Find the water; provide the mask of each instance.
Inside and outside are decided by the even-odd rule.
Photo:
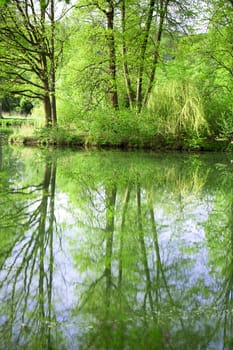
[[[0,156],[0,349],[94,349],[140,350],[185,349],[233,349],[233,171],[230,156],[223,154],[169,154],[144,152],[48,150],[2,146]]]

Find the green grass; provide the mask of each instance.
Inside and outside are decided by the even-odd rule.
[[[12,143],[16,143],[23,144],[32,145],[36,144],[41,145],[82,145],[85,143],[84,138],[80,137],[75,131],[71,131],[61,127],[47,128],[36,128],[29,125],[25,125],[19,128],[15,128],[12,134],[10,135],[9,140]]]
[[[31,118],[19,117],[5,117],[0,119],[0,128],[5,128],[17,126],[21,126],[25,124],[35,125],[34,124],[36,123],[35,119]]]

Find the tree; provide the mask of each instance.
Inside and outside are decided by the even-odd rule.
[[[138,73],[137,80],[137,88],[136,101],[139,112],[142,106],[143,100],[147,101],[149,93],[150,93],[154,82],[155,74],[155,70],[158,62],[159,54],[159,48],[162,36],[164,19],[167,15],[167,11],[169,0],[156,1],[150,0],[147,13],[145,20],[145,28],[142,32],[142,41],[140,46],[139,63]],[[153,24],[153,17],[155,10],[158,23],[156,23],[157,25],[154,43],[154,48],[152,52],[153,59],[149,75],[149,80],[147,86],[147,90],[144,95],[142,91],[143,87],[143,79],[146,60],[146,54],[151,27]]]
[[[186,0],[180,4],[173,0],[149,0],[142,2],[136,0],[124,1],[83,1],[77,5],[69,24],[74,30],[69,44],[67,43],[65,54],[68,63],[63,70],[64,94],[73,85],[75,89],[75,97],[71,91],[69,98],[75,98],[79,95],[79,106],[83,105],[82,112],[97,107],[109,109],[109,105],[115,109],[128,107],[135,108],[140,112],[147,103],[150,94],[155,83],[156,69],[162,58],[161,49],[162,38],[165,33],[177,33],[183,31],[187,24],[187,19],[194,15],[193,7]]]
[[[195,17],[195,4],[190,5],[190,2],[182,1],[182,3],[172,0],[152,0],[141,3],[133,0],[127,7],[123,1],[121,10],[122,22],[122,31],[123,61],[125,77],[127,91],[132,91],[135,93],[128,93],[129,105],[133,105],[132,97],[134,94],[134,102],[139,112],[146,106],[148,99],[155,84],[156,73],[156,69],[163,59],[163,55],[168,52],[162,51],[161,44],[165,35],[174,37],[187,32],[189,25],[189,19]],[[133,54],[134,62],[130,62],[130,58]],[[131,83],[136,81],[136,84]],[[128,57],[126,54],[128,51]]]
[[[2,54],[0,60],[2,71],[1,76],[8,84],[8,90],[12,93],[21,95],[32,98],[38,98],[43,101],[46,127],[57,125],[56,98],[56,71],[62,48],[62,40],[56,41],[55,0],[43,1],[40,2],[28,0],[25,1],[15,0],[9,2],[6,6],[0,7],[0,34],[1,38],[0,47]]]
[[[224,76],[222,85],[224,85],[224,81],[228,80],[229,84],[225,84],[225,88],[229,90],[232,95],[233,81],[233,56],[232,52],[233,48],[233,5],[232,1],[224,2],[226,1],[218,0],[212,2],[212,6],[209,7],[210,17],[208,41],[206,48],[206,52],[207,56],[213,64],[217,76],[219,75]]]
[[[114,26],[115,6],[115,2],[111,0],[106,0],[108,6],[106,10],[103,10],[106,16],[107,22],[107,31],[106,36],[108,45],[109,57],[109,69],[110,79],[111,83],[109,91],[110,97],[110,101],[114,109],[118,109],[118,95],[117,91],[116,72],[116,52],[115,45]]]
[[[115,19],[118,2],[114,0],[98,1],[91,1],[84,2],[83,7],[87,9],[89,15],[93,11],[99,19],[99,25],[102,29],[102,33],[105,38],[105,43],[107,50],[107,57],[106,55],[108,77],[107,88],[110,103],[113,109],[118,109],[119,105],[118,102],[117,79],[117,59],[116,54],[115,31]]]
[[[233,9],[230,1],[214,0],[206,4],[206,12],[208,16],[208,25],[203,32],[183,38],[179,41],[176,55],[176,59],[168,64],[168,74],[181,78],[182,75],[187,81],[194,82],[203,98],[206,118],[209,122],[210,130],[213,134],[221,135],[221,137],[231,137],[233,124],[232,120],[233,102],[232,96],[233,82],[232,48],[233,26]]]

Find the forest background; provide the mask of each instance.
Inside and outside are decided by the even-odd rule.
[[[23,115],[32,113],[34,128],[29,131],[22,127],[13,138],[23,140],[30,139],[56,143],[79,143],[116,146],[183,149],[216,149],[230,146],[232,138],[233,126],[233,0],[194,1],[160,0],[83,0],[79,1],[31,0],[0,0],[0,115],[5,119],[7,114]]]

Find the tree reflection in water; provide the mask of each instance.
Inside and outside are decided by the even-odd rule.
[[[12,206],[8,210],[1,218],[1,223],[5,222],[0,227],[3,238],[1,246],[3,253],[1,261],[1,303],[2,307],[1,314],[1,347],[17,349],[29,344],[31,348],[52,349],[52,342],[51,325],[55,321],[52,309],[53,258],[53,239],[55,223],[54,203],[55,193],[56,171],[56,159],[47,159],[45,160],[43,180],[36,185],[18,186],[10,187],[5,195]],[[5,244],[7,244],[7,250],[5,250]]]
[[[1,169],[1,194],[0,239],[0,294],[1,306],[0,317],[1,333],[0,348],[13,349],[142,349],[232,349],[232,258],[233,254],[232,227],[232,175],[228,163],[203,156],[192,155],[174,156],[139,154],[70,152],[66,153],[51,152],[42,157],[39,151],[31,150],[33,158],[39,155],[38,169],[18,153],[10,155],[9,161],[4,163],[4,154]],[[215,233],[221,231],[221,237]]]

